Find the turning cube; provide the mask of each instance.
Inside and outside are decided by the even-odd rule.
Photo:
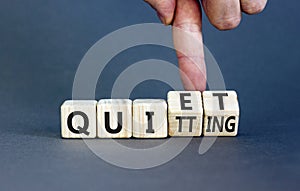
[[[202,131],[202,126],[203,110],[202,103],[201,92],[197,91],[169,91],[168,94],[168,108],[169,136],[200,136]]]
[[[204,116],[204,127],[203,132],[204,136],[236,136],[238,131],[239,111],[239,106],[237,98],[237,95],[235,91],[204,91],[203,94]]]
[[[96,108],[97,102],[93,100],[67,100],[62,104],[61,109],[61,136],[64,138],[95,138],[96,136],[97,121],[96,114]]]
[[[140,138],[162,138],[167,137],[167,105],[165,100],[159,99],[138,99],[133,101],[133,137]]]
[[[132,101],[128,99],[103,99],[98,102],[97,107],[98,129],[98,137],[101,138],[128,138],[132,136]]]

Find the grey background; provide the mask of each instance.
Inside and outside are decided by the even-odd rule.
[[[300,58],[299,49],[299,10],[300,2],[295,0],[285,1],[271,0],[263,13],[255,16],[244,15],[241,25],[233,31],[221,32],[215,29],[204,19],[204,41],[219,63],[228,89],[235,89],[239,95],[241,115],[239,136],[232,138],[219,138],[210,150],[201,157],[197,152],[201,138],[194,138],[187,148],[177,157],[168,163],[159,167],[142,171],[122,169],[111,165],[96,157],[86,146],[82,140],[64,140],[60,138],[60,123],[59,108],[63,100],[71,98],[73,80],[78,65],[87,50],[103,36],[119,28],[133,24],[148,22],[158,22],[154,11],[142,1],[58,0],[1,0],[0,5],[0,112],[1,129],[0,140],[0,190],[130,190],[160,190],[164,189],[181,190],[299,190],[300,167],[299,138],[300,108],[299,65]],[[131,63],[148,58],[164,59],[176,64],[176,58],[173,51],[156,46],[146,46],[133,48],[123,52],[112,60],[101,79],[107,83],[97,85],[97,98],[108,97],[114,78]],[[132,93],[131,98],[142,97],[164,98],[170,87],[157,81],[148,81],[137,86]],[[148,145],[155,144],[155,140],[132,140],[124,140],[124,144]]]

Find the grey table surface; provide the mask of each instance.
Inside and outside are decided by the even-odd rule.
[[[119,28],[134,24],[159,22],[151,8],[142,1],[54,0],[2,0],[0,4],[0,102],[1,120],[0,149],[0,190],[7,190],[187,190],[299,190],[300,170],[299,134],[300,112],[300,94],[299,13],[299,1],[277,1],[271,0],[263,13],[255,16],[244,15],[241,25],[235,30],[223,32],[214,29],[204,17],[204,42],[214,55],[219,64],[228,89],[235,89],[239,95],[241,115],[239,136],[232,138],[219,138],[206,154],[200,156],[197,152],[201,138],[194,138],[181,154],[166,164],[146,170],[133,170],[116,167],[102,160],[89,150],[83,140],[66,140],[60,138],[60,122],[59,109],[61,102],[72,97],[72,88],[75,72],[82,58],[88,49],[102,37]],[[155,46],[144,46],[129,49],[116,56],[107,68],[105,75],[100,78],[106,82],[97,88],[96,98],[108,97],[113,81],[124,68],[139,60],[149,58],[164,59],[176,64],[176,58],[173,51]],[[131,98],[143,97],[164,98],[170,89],[169,85],[153,80],[139,84],[131,94]],[[156,140],[143,140],[131,139],[123,140],[123,144],[146,145],[156,144]]]

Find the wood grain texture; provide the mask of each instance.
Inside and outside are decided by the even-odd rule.
[[[162,138],[167,137],[167,105],[165,100],[159,99],[138,99],[133,101],[133,137],[140,138]]]
[[[168,94],[168,116],[169,136],[200,136],[202,132],[202,127],[203,111],[201,93],[200,91],[169,91]]]
[[[239,110],[239,106],[236,91],[204,91],[203,94],[204,116],[204,127],[203,132],[204,136],[236,136],[238,132]]]
[[[61,136],[64,138],[95,138],[96,136],[97,123],[96,110],[97,101],[93,100],[67,100],[62,104],[61,109]],[[79,131],[78,133],[74,133],[69,129],[68,124],[68,118],[70,122],[70,123],[75,130]],[[86,130],[82,129],[86,123],[87,128]],[[84,116],[86,116],[88,120],[85,120]],[[77,114],[80,112],[82,114]]]
[[[128,138],[132,136],[132,101],[128,99],[103,99],[98,102],[97,107],[98,129],[98,137],[101,138]],[[109,120],[107,118],[108,116]],[[108,122],[105,121],[108,120]]]

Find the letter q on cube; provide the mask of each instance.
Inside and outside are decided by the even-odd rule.
[[[96,138],[96,130],[97,124],[96,109],[97,101],[93,100],[67,100],[62,104],[61,109],[61,136],[64,138]]]

